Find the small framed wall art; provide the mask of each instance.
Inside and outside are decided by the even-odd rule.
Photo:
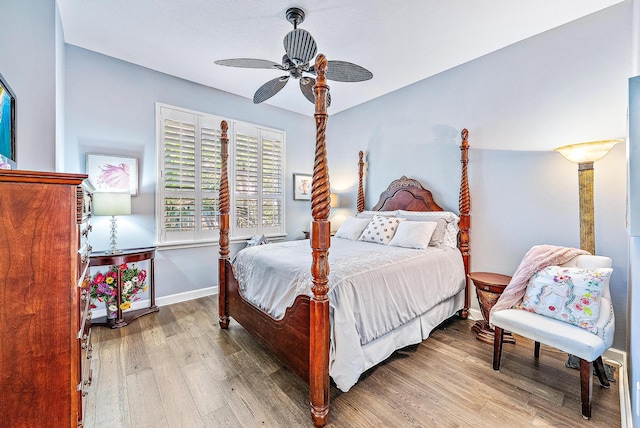
[[[138,195],[138,166],[137,159],[133,157],[106,154],[86,153],[86,173],[98,192],[124,192],[128,191],[132,195]]]
[[[16,138],[15,134],[16,130],[15,118],[16,114],[16,100],[15,95],[4,79],[0,73],[0,169],[16,169]]]
[[[297,173],[293,173],[293,178],[294,200],[311,200],[311,193],[312,175],[308,174]]]

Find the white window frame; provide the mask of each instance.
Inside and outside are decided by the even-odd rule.
[[[229,151],[228,168],[230,196],[230,242],[239,242],[250,238],[254,235],[264,235],[269,238],[281,238],[286,236],[285,198],[286,192],[285,167],[286,139],[286,131],[266,127],[161,103],[156,103],[156,163],[157,167],[156,194],[156,246],[163,248],[173,248],[190,247],[217,244],[219,240],[219,228],[211,230],[200,230],[200,202],[203,198],[203,193],[199,189],[195,190],[196,205],[195,226],[194,230],[177,232],[166,232],[165,227],[164,202],[166,194],[165,187],[165,172],[164,119],[168,118],[173,120],[194,121],[196,129],[196,168],[201,164],[199,148],[200,130],[204,127],[219,130],[221,121],[226,120],[228,124]],[[236,200],[244,195],[236,191],[236,133],[258,137],[258,166],[257,177],[258,181],[257,204],[257,227],[243,228],[237,227]],[[282,141],[281,156],[280,195],[263,195],[262,176],[262,144],[265,139]],[[281,225],[274,227],[266,227],[262,225],[263,215],[262,209],[264,199],[276,199],[280,201],[280,211]]]

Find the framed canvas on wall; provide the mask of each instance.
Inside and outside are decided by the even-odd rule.
[[[16,128],[15,123],[16,109],[15,105],[16,101],[15,95],[0,73],[0,169],[16,169]]]

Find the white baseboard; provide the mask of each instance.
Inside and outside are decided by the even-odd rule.
[[[156,298],[156,304],[159,306],[164,306],[181,302],[217,294],[218,292],[218,286],[212,286],[214,287],[209,287],[171,295]]]
[[[214,286],[205,288],[156,298],[156,306],[164,306],[207,296],[218,294],[218,286]],[[93,319],[106,316],[106,310],[103,304],[98,303],[98,307],[91,310]],[[148,299],[132,302],[131,308],[132,310],[146,308],[150,306],[150,299]]]
[[[626,372],[627,360],[627,356],[626,352],[615,348],[609,348],[603,355],[603,360],[618,368],[618,384],[620,401],[621,417],[621,428],[633,428],[632,416],[631,400],[627,374]],[[469,310],[470,319],[479,320],[483,319],[482,314],[479,309],[471,308]]]

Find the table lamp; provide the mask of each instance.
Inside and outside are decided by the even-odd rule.
[[[335,193],[331,193],[330,196],[330,207],[333,208],[337,208],[338,206],[338,195]]]
[[[560,152],[564,157],[570,161],[578,164],[580,220],[580,248],[595,254],[594,213],[594,200],[593,191],[594,169],[593,165],[595,161],[602,159],[616,144],[623,140],[615,139],[582,143],[563,146],[553,150]]]
[[[121,215],[127,215],[131,214],[131,193],[109,193],[101,192],[93,194],[93,214],[97,216],[111,216],[111,233],[110,235],[111,249],[105,252],[107,254],[119,254],[123,252],[117,248],[117,221],[116,216]]]

